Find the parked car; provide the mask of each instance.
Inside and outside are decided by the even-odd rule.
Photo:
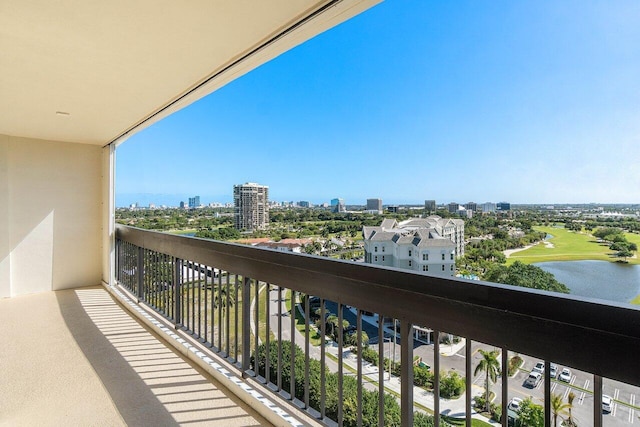
[[[533,372],[537,372],[541,374],[544,374],[544,363],[542,362],[537,362],[532,371]]]
[[[533,388],[537,387],[540,382],[542,379],[542,374],[538,372],[531,372],[529,376],[525,381],[524,385],[528,387]]]
[[[603,412],[609,413],[612,411],[612,407],[613,401],[611,397],[607,395],[602,395],[602,408]]]
[[[558,373],[558,366],[555,364],[551,363],[550,366],[550,377],[555,379]]]
[[[521,402],[522,404],[523,399],[515,397],[511,399],[508,404],[508,409],[513,410],[511,411],[517,412],[520,408]]]
[[[563,368],[562,372],[559,374],[558,378],[560,381],[569,382],[570,382],[571,378],[572,375],[570,370],[567,368]]]

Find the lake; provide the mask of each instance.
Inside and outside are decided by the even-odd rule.
[[[533,264],[553,274],[559,282],[563,283],[571,289],[571,294],[581,296],[627,303],[640,293],[640,265],[632,265],[602,261],[587,260],[582,261],[545,262]]]

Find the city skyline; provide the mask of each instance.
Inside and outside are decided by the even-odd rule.
[[[133,136],[117,149],[117,206],[124,206],[137,194],[163,194],[178,198],[199,193],[204,201],[229,200],[232,184],[251,180],[271,185],[273,199],[327,201],[339,196],[351,205],[376,196],[391,204],[422,204],[426,198],[464,203],[507,200],[513,203],[638,203],[640,176],[635,169],[640,157],[640,117],[636,94],[640,91],[640,47],[634,41],[640,39],[640,3],[529,2],[455,5],[399,1],[384,3],[286,53],[201,100]]]

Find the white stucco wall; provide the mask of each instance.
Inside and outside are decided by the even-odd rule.
[[[8,180],[8,137],[4,135],[0,135],[0,297],[5,297],[10,295],[10,255],[9,232],[9,220],[8,197],[9,193]]]
[[[111,145],[102,148],[101,159],[102,175],[101,186],[102,190],[101,209],[102,233],[101,237],[102,241],[102,282],[106,284],[112,284],[112,280],[115,274],[114,267],[114,251],[115,197],[115,149]]]
[[[0,201],[0,239],[0,298],[37,292],[100,284],[102,275],[102,147],[90,145],[47,141],[6,136],[0,136]],[[8,269],[5,264],[8,257]]]

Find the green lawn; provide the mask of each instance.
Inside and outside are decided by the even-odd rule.
[[[165,233],[178,235],[193,234],[195,233],[199,230],[195,229],[186,229],[182,230],[173,230],[165,231],[167,232]]]
[[[575,232],[569,231],[563,228],[547,227],[533,227],[537,231],[546,232],[555,236],[547,241],[554,246],[540,243],[526,250],[514,253],[507,259],[507,265],[516,261],[520,261],[527,264],[550,261],[598,260],[613,261],[617,260],[606,244],[598,244],[595,238],[585,232]],[[627,233],[625,234],[627,239],[640,245],[640,235]],[[640,264],[639,258],[628,258],[630,264]]]

